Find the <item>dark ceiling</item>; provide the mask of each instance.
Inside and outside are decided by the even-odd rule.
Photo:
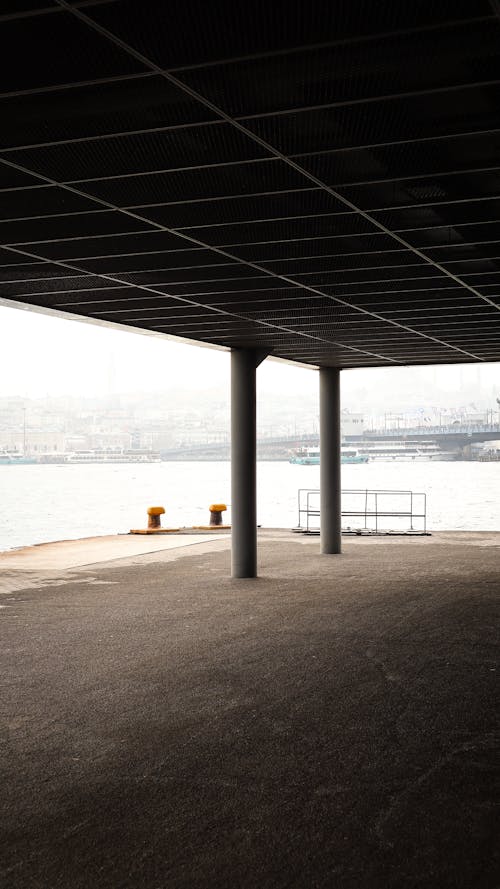
[[[10,300],[219,345],[256,348],[289,360],[342,367],[500,360],[500,20],[496,0],[288,2],[148,2],[144,0],[64,2],[5,0],[0,18],[1,53],[0,212],[0,296]]]

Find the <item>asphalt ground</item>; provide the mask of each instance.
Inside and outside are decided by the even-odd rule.
[[[230,580],[228,547],[188,547],[178,560],[157,555],[81,568],[0,598],[2,727],[0,802],[1,816],[0,883],[8,889],[130,889],[190,889],[250,887],[377,889],[498,889],[500,882],[495,807],[497,648],[497,607],[500,584],[500,535],[439,537],[423,541],[348,541],[342,556],[319,556],[317,541],[270,534],[260,542],[260,577],[256,580]]]

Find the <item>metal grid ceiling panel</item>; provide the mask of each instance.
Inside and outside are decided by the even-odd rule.
[[[209,4],[188,0],[166,16],[154,2],[72,3],[62,0],[42,5],[27,1],[7,9],[0,18],[2,132],[0,136],[0,298],[228,347],[253,347],[290,360],[343,367],[499,360],[500,351],[500,21],[489,2],[371,3],[365,0],[306,6],[302,3]]]

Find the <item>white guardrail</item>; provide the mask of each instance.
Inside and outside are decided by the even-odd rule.
[[[342,530],[354,533],[427,533],[426,500],[426,493],[403,490],[384,490],[358,489],[356,490],[342,490]],[[320,529],[320,491],[316,489],[298,489],[298,529],[308,533],[318,533]]]

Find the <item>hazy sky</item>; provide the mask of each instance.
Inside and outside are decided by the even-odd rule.
[[[0,305],[0,395],[18,395],[24,397],[106,394],[112,392],[157,391],[173,388],[204,389],[227,385],[229,378],[229,353],[185,344],[162,337],[154,337]],[[458,400],[461,388],[490,400],[494,392],[500,396],[500,364],[428,368],[370,369],[343,372],[342,376],[343,400],[352,410],[356,409],[356,399],[373,400],[374,411],[379,411],[387,398],[390,405],[410,399],[434,404],[441,400]],[[258,382],[261,392],[316,393],[318,384],[316,371],[267,360],[259,367]]]

